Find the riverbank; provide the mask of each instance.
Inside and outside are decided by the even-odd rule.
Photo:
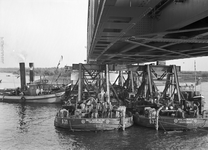
[[[46,81],[47,83],[54,84],[62,84],[66,85],[70,83],[71,83],[71,81],[69,77],[64,77],[50,76],[40,77],[42,76],[36,76],[40,78],[38,80],[38,78],[34,81],[37,82],[42,82]]]
[[[0,84],[0,89],[4,89],[2,90],[9,89],[13,89],[19,87],[20,87],[21,83],[20,85],[20,79],[19,75],[8,73],[0,73],[0,78],[2,81]],[[59,85],[62,86],[63,84],[66,85],[70,83],[71,81],[69,77],[65,77],[51,76],[44,76],[46,77],[38,76],[34,76],[35,83],[36,82],[40,82],[40,79],[42,83],[43,80],[47,81],[48,84],[59,86]],[[26,83],[29,83],[29,77],[30,76],[26,75]]]
[[[38,77],[39,79],[43,79],[48,78],[46,79],[53,83],[59,82],[60,83],[66,83],[66,84],[70,82],[71,70],[67,70],[64,68],[59,68],[54,67],[50,68],[35,68],[34,71],[34,76]],[[12,74],[16,76],[18,76],[20,75],[20,71],[19,68],[0,68],[0,73],[5,73]],[[26,76],[29,76],[30,70],[29,68],[25,68],[25,72]]]
[[[70,70],[66,70],[63,68],[55,69],[57,68],[35,68],[34,72],[35,76],[39,76],[37,77],[44,79],[42,78],[47,78],[47,79],[50,83],[55,84],[56,82],[60,83],[67,84],[71,82],[70,80],[71,74],[71,68]],[[208,82],[208,71],[180,71],[182,72],[178,72],[179,82],[195,82],[196,79],[200,79],[201,82]],[[0,71],[0,73],[9,73],[17,75],[19,75],[19,69],[17,68],[1,68]],[[29,75],[29,70],[30,69],[26,68],[26,75]]]

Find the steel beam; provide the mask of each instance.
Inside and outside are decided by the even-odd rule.
[[[145,69],[145,65],[135,65],[119,64],[111,64],[109,65],[108,66],[108,70],[111,71],[143,71]],[[82,64],[83,67],[88,70],[105,70],[106,65],[89,64]],[[163,71],[167,70],[170,66],[160,65],[151,65],[151,69],[152,68],[156,71]],[[80,65],[78,64],[73,64],[72,66],[72,70],[80,70]],[[180,66],[177,66],[177,71],[180,71]]]
[[[155,19],[154,24],[154,32],[166,31],[167,30],[179,29],[197,21],[208,16],[208,1],[206,0],[186,0],[185,2],[181,3],[176,3],[173,1],[159,13],[158,19]]]
[[[125,41],[131,43],[136,44],[147,47],[154,49],[157,49],[162,51],[171,53],[175,54],[182,55],[187,58],[188,58],[191,56],[189,55],[178,52],[173,51],[161,48],[152,46],[138,42],[129,40],[127,40]]]

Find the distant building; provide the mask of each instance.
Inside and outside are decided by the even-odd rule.
[[[166,61],[158,61],[157,60],[156,65],[166,65]]]

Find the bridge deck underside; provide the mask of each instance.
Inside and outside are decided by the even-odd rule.
[[[95,22],[91,37],[88,36],[88,62],[122,64],[142,63],[147,62],[169,60],[187,58],[204,56],[208,55],[208,0],[185,0],[182,2],[178,2],[174,0],[134,0],[130,1],[120,0],[107,0],[98,6],[99,10]]]

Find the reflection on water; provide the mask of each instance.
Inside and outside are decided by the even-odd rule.
[[[57,112],[60,109],[61,105],[47,104],[10,104],[0,102],[0,149],[5,150],[9,149],[14,150],[76,150],[132,150],[138,149],[145,150],[180,149],[184,150],[195,149],[208,149],[208,130],[200,129],[200,130],[184,132],[170,132],[167,134],[161,130],[157,132],[153,129],[146,128],[137,126],[134,126],[124,131],[117,130],[108,132],[70,132],[64,129],[59,129],[54,127],[54,119]],[[198,88],[202,90],[202,94],[208,99],[208,83],[203,83]],[[208,101],[204,107],[208,108]]]
[[[19,105],[20,107],[18,113],[20,119],[19,120],[20,129],[24,129],[24,125],[26,124],[25,120],[24,120],[26,116],[25,112],[26,108],[25,104],[21,104]]]
[[[64,129],[54,128],[54,118],[61,105],[25,104],[14,104],[0,103],[0,108],[1,112],[0,119],[0,149],[11,149],[26,150],[30,149],[35,150],[49,150],[47,149],[70,150],[74,149],[81,150],[79,149],[88,150],[114,150],[127,149],[129,150],[142,149],[195,149],[201,148],[208,149],[208,134],[207,130],[200,129],[202,130],[183,132],[171,132],[167,134],[161,130],[157,132],[153,129],[146,128],[137,126],[132,127],[123,131],[118,130],[106,132],[71,132]]]
[[[161,131],[158,132],[153,129],[149,129],[135,126],[123,132],[121,131],[99,132],[89,133],[85,132],[81,133],[65,132],[67,131],[58,129],[59,138],[59,142],[71,145],[71,147],[76,148],[82,149],[97,150],[115,150],[126,149],[130,150],[141,149],[155,149],[159,150],[166,149],[198,149],[198,147],[203,148],[208,148],[207,140],[207,130],[206,132],[198,130],[199,131],[177,132],[173,133],[165,134]]]

